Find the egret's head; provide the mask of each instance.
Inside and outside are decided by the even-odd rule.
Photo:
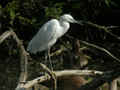
[[[77,23],[77,21],[69,14],[65,14],[61,16],[60,19],[62,21],[66,21],[72,23]]]

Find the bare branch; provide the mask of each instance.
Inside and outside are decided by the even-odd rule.
[[[88,22],[86,21],[80,21],[83,22],[85,24],[89,25],[90,26],[103,30],[107,33],[119,40],[120,40],[120,37],[110,32],[108,29],[110,29],[110,27],[100,26],[102,25],[95,24],[89,21]]]
[[[0,38],[0,44],[7,38],[12,35],[12,32],[11,31],[7,31],[1,35]]]
[[[51,56],[58,55],[62,53],[64,50],[65,52],[65,48],[61,46],[59,50],[57,50],[54,52],[49,55]]]
[[[96,75],[101,75],[104,73],[100,71],[90,70],[65,70],[63,71],[54,71],[55,74],[57,78],[61,77],[62,76],[66,76],[77,75],[81,76],[88,75],[93,75],[91,76]],[[42,76],[30,81],[29,81],[25,84],[24,84],[23,88],[29,88],[35,85],[35,84],[43,82],[51,79],[51,77],[47,75],[43,76]]]
[[[27,54],[28,56],[28,54],[25,50],[23,45],[22,44],[22,43],[17,36],[15,32],[11,31],[12,33],[13,38],[17,43],[18,48],[19,48],[20,57],[20,61],[21,65],[20,63],[21,67],[21,74],[19,79],[19,83],[17,87],[18,88],[22,86],[24,82],[26,82],[27,76],[27,72],[28,58]]]
[[[120,26],[106,26],[106,28],[111,29],[113,29],[120,28]]]
[[[77,75],[81,76],[90,75],[92,76],[97,75],[102,75],[104,73],[100,71],[90,70],[64,70],[62,71],[57,71],[53,72],[55,73],[57,77],[66,76]]]
[[[21,70],[21,74],[19,79],[19,83],[17,87],[17,88],[21,86],[20,85],[22,86],[21,82],[22,84],[22,82],[26,82],[27,77],[27,73],[28,59],[28,54],[25,50],[23,45],[22,44],[22,43],[19,39],[15,33],[16,32],[11,32],[13,33],[12,36],[13,34],[13,39],[15,39],[17,43],[18,49],[19,47],[20,56]]]
[[[101,47],[94,44],[89,43],[85,41],[80,40],[80,42],[86,45],[93,47],[102,51],[106,53],[114,59],[119,62],[120,62],[120,59],[114,56],[114,55],[104,48]]]
[[[41,63],[40,64],[40,65],[45,71],[46,72],[50,75],[52,80],[53,80],[54,84],[53,82],[54,86],[53,90],[57,90],[57,80],[56,76],[53,71],[52,71],[45,65]]]
[[[26,82],[27,76],[27,69],[28,59],[27,55],[29,54],[25,51],[23,44],[22,46],[22,43],[18,37],[17,36],[15,32],[11,29],[9,30],[11,31],[7,31],[3,33],[0,37],[0,44],[7,38],[11,36],[13,37],[13,38],[17,43],[18,48],[20,55],[20,62],[21,68],[21,72],[19,80],[19,83],[16,89],[17,90],[21,90],[24,89],[19,87],[21,87],[25,84],[22,82]]]

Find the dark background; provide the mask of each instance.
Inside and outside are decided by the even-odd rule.
[[[15,31],[18,37],[22,40],[25,47],[26,48],[28,44],[28,43],[35,34],[43,24],[52,18],[59,18],[59,16],[64,15],[62,14],[68,13],[72,15],[75,19],[79,20],[90,21],[99,25],[106,26],[118,26],[107,30],[118,36],[120,36],[120,25],[119,21],[120,13],[120,0],[0,0],[0,35],[11,28]],[[120,40],[112,36],[104,31],[97,28],[85,25],[80,26],[82,25],[71,24],[71,27],[67,34],[60,39],[58,41],[51,50],[51,52],[55,52],[56,50],[60,49],[61,46],[67,47],[69,49],[66,51],[64,51],[58,55],[55,55],[52,57],[54,65],[53,65],[55,70],[72,69],[87,69],[85,68],[105,71],[112,70],[116,68],[119,68],[119,63],[111,57],[105,53],[101,51],[94,48],[89,47],[80,43],[79,42],[80,46],[76,44],[77,39],[78,40],[82,40],[95,44],[104,48],[108,50],[114,55],[119,58],[120,58],[120,43],[119,45]],[[20,69],[19,55],[15,41],[14,41],[11,37],[6,40],[0,46],[0,76],[1,80],[0,81],[0,90],[12,90],[16,87],[18,78],[19,77]],[[39,53],[35,55],[30,54],[34,61],[30,61],[29,64],[30,68],[29,69],[29,79],[32,79],[40,75],[38,72],[40,72],[39,67],[39,63],[42,62],[44,63],[44,51],[43,53]],[[87,60],[88,62],[85,66],[81,68],[78,62],[80,63],[79,58],[75,58],[76,56],[80,56],[80,59]],[[80,52],[79,53],[78,49],[84,47],[89,48]],[[68,35],[74,38],[67,37],[67,35]]]

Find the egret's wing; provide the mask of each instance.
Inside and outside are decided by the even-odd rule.
[[[31,53],[35,53],[39,51],[43,51],[43,50],[47,49],[55,43],[57,38],[54,37],[57,29],[59,27],[57,27],[59,23],[56,19],[54,19],[47,22],[47,23],[42,26],[42,27],[38,32],[33,38],[30,42],[27,48],[27,50],[31,52]]]

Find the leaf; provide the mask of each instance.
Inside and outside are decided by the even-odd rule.
[[[15,11],[12,9],[10,9],[10,17],[13,21],[15,19],[16,15]]]

